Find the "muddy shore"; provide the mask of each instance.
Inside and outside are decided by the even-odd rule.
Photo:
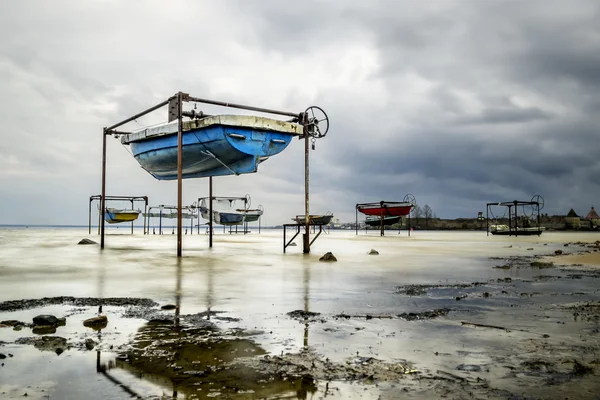
[[[507,276],[495,279],[456,283],[394,285],[388,296],[404,296],[414,304],[413,310],[380,311],[375,307],[368,313],[325,313],[296,309],[277,317],[304,330],[305,344],[299,351],[270,354],[259,344],[265,336],[276,337],[276,332],[235,327],[236,319],[219,310],[181,315],[179,304],[161,304],[153,299],[135,298],[98,298],[58,297],[0,302],[3,319],[0,323],[0,374],[15,371],[35,361],[37,356],[26,349],[34,349],[40,354],[64,359],[65,355],[81,353],[96,358],[95,372],[114,384],[123,397],[151,399],[179,397],[202,399],[310,398],[312,394],[337,398],[395,399],[400,398],[595,399],[600,388],[600,297],[599,293],[600,259],[596,243],[568,243],[559,253],[549,248],[548,254],[489,258],[489,268],[506,271]],[[24,386],[0,379],[0,395],[9,398],[44,398],[57,390],[44,387],[40,376],[38,385]],[[358,352],[350,357],[334,357],[335,349],[358,335],[373,339],[369,353]],[[40,333],[31,317],[39,312],[65,318],[66,324],[53,326],[54,333]],[[406,359],[389,359],[377,344],[385,339],[411,348]],[[308,339],[309,330],[323,337],[331,348],[311,346]],[[141,377],[162,389],[162,394],[156,394],[155,386],[136,388],[133,377]],[[108,324],[94,327],[84,322],[105,315]],[[434,330],[426,343],[419,339],[419,334]]]

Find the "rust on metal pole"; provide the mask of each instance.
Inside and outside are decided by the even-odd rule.
[[[178,147],[177,156],[178,164],[177,187],[178,191],[177,210],[177,257],[182,257],[182,160],[182,111],[182,94],[180,91],[177,95],[177,106],[178,128]]]
[[[212,248],[213,244],[213,218],[212,220],[213,212],[213,193],[212,176],[210,176],[209,179],[209,248]]]
[[[306,125],[307,121],[307,116],[304,114],[303,118],[305,146],[305,210],[305,232],[303,246],[303,253],[306,254],[310,253],[310,235],[309,228],[310,224],[309,201],[309,139],[308,130]]]
[[[106,202],[105,204],[106,190],[106,162],[107,142],[106,138],[107,134],[107,130],[105,127],[103,130],[103,141],[102,164],[102,168],[101,199],[100,216],[101,226],[100,230],[101,234],[101,239],[100,248],[103,249],[105,242],[105,225],[103,215],[105,210]]]

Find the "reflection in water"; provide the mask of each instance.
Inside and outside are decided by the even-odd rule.
[[[310,266],[306,263],[304,263],[303,274],[304,303],[304,309],[305,313],[304,320],[305,324],[304,333],[304,337],[303,346],[305,350],[308,350],[309,323],[309,317],[308,319],[309,311],[309,294],[310,272]]]
[[[208,321],[212,312],[214,298],[213,287],[213,264],[207,259],[206,279],[207,287],[206,295],[207,319],[181,319],[181,311],[183,267],[180,259],[175,266],[176,283],[175,288],[175,315],[173,319],[153,319],[139,329],[126,355],[120,356],[117,360],[102,364],[100,359],[101,353],[97,352],[96,370],[112,382],[118,385],[132,397],[141,398],[131,387],[127,379],[120,379],[109,373],[112,367],[127,371],[137,378],[141,378],[172,390],[172,398],[193,396],[193,398],[210,398],[218,395],[229,396],[233,395],[240,399],[261,398],[288,398],[307,399],[309,394],[317,392],[316,383],[307,370],[298,376],[284,375],[262,369],[260,360],[256,357],[266,353],[262,348],[252,341],[245,338],[225,338],[218,334],[220,331],[212,321]],[[305,265],[303,273],[304,291],[303,295],[305,311],[309,311],[309,295],[310,265]],[[309,319],[304,319],[304,347],[308,348]],[[254,356],[255,362],[236,362]]]
[[[110,374],[109,373],[110,370],[117,367],[116,363],[113,359],[105,363],[101,363],[101,351],[97,349],[96,354],[96,372],[101,374],[110,381],[130,395],[132,398],[141,399],[144,397],[135,391],[128,385]]]
[[[211,309],[213,305],[213,261],[211,258],[207,263],[207,284],[208,286],[206,296],[207,316],[207,320],[210,320],[211,314]]]

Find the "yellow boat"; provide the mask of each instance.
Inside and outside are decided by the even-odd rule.
[[[111,224],[118,223],[135,221],[138,218],[141,211],[139,210],[126,210],[111,208],[107,208],[104,214],[105,221]]]

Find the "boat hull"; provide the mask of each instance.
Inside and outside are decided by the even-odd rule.
[[[383,220],[383,225],[386,226],[395,224],[399,222],[400,222],[401,218],[400,216],[393,216],[389,217],[384,217]],[[365,221],[366,225],[371,226],[381,226],[382,222],[380,218],[376,217],[372,218]]]
[[[378,203],[368,204],[362,205],[358,205],[357,208],[358,211],[368,216],[405,216],[409,214],[413,206],[411,203],[401,202],[397,203],[389,202],[382,202]]]
[[[244,214],[240,213],[221,212],[213,210],[212,217],[211,219],[209,214],[210,214],[208,209],[200,206],[200,211],[203,218],[210,221],[212,219],[213,222],[220,225],[230,226],[243,224],[244,220]]]
[[[204,122],[187,122],[182,136],[182,178],[198,178],[214,176],[237,175],[256,172],[260,163],[281,152],[289,145],[296,131],[296,125],[286,125],[282,122],[256,118],[254,125],[246,120],[250,117],[236,116],[222,116],[222,118],[210,117]],[[159,128],[150,128],[146,131],[136,133],[121,142],[130,145],[132,154],[142,168],[159,180],[177,180],[177,158],[178,143],[177,124],[171,123]],[[242,126],[225,125],[238,123]]]
[[[112,224],[135,221],[139,217],[140,211],[126,211],[112,210],[108,209],[104,214],[104,218],[107,223]]]
[[[536,236],[534,235],[540,236],[544,230],[540,229],[528,230],[523,230],[519,229],[521,230],[511,230],[513,231],[505,230],[497,230],[495,231],[493,230],[489,232],[493,235],[506,236],[512,235],[513,236]]]
[[[244,220],[246,222],[255,222],[259,220],[259,219],[262,215],[262,211],[260,211],[254,212],[250,211],[245,213]]]
[[[333,215],[311,215],[310,218],[310,224],[313,225],[326,225],[330,223],[332,218],[333,218]],[[296,223],[300,225],[304,225],[306,224],[306,220],[304,215],[302,215],[292,219],[296,222]]]

